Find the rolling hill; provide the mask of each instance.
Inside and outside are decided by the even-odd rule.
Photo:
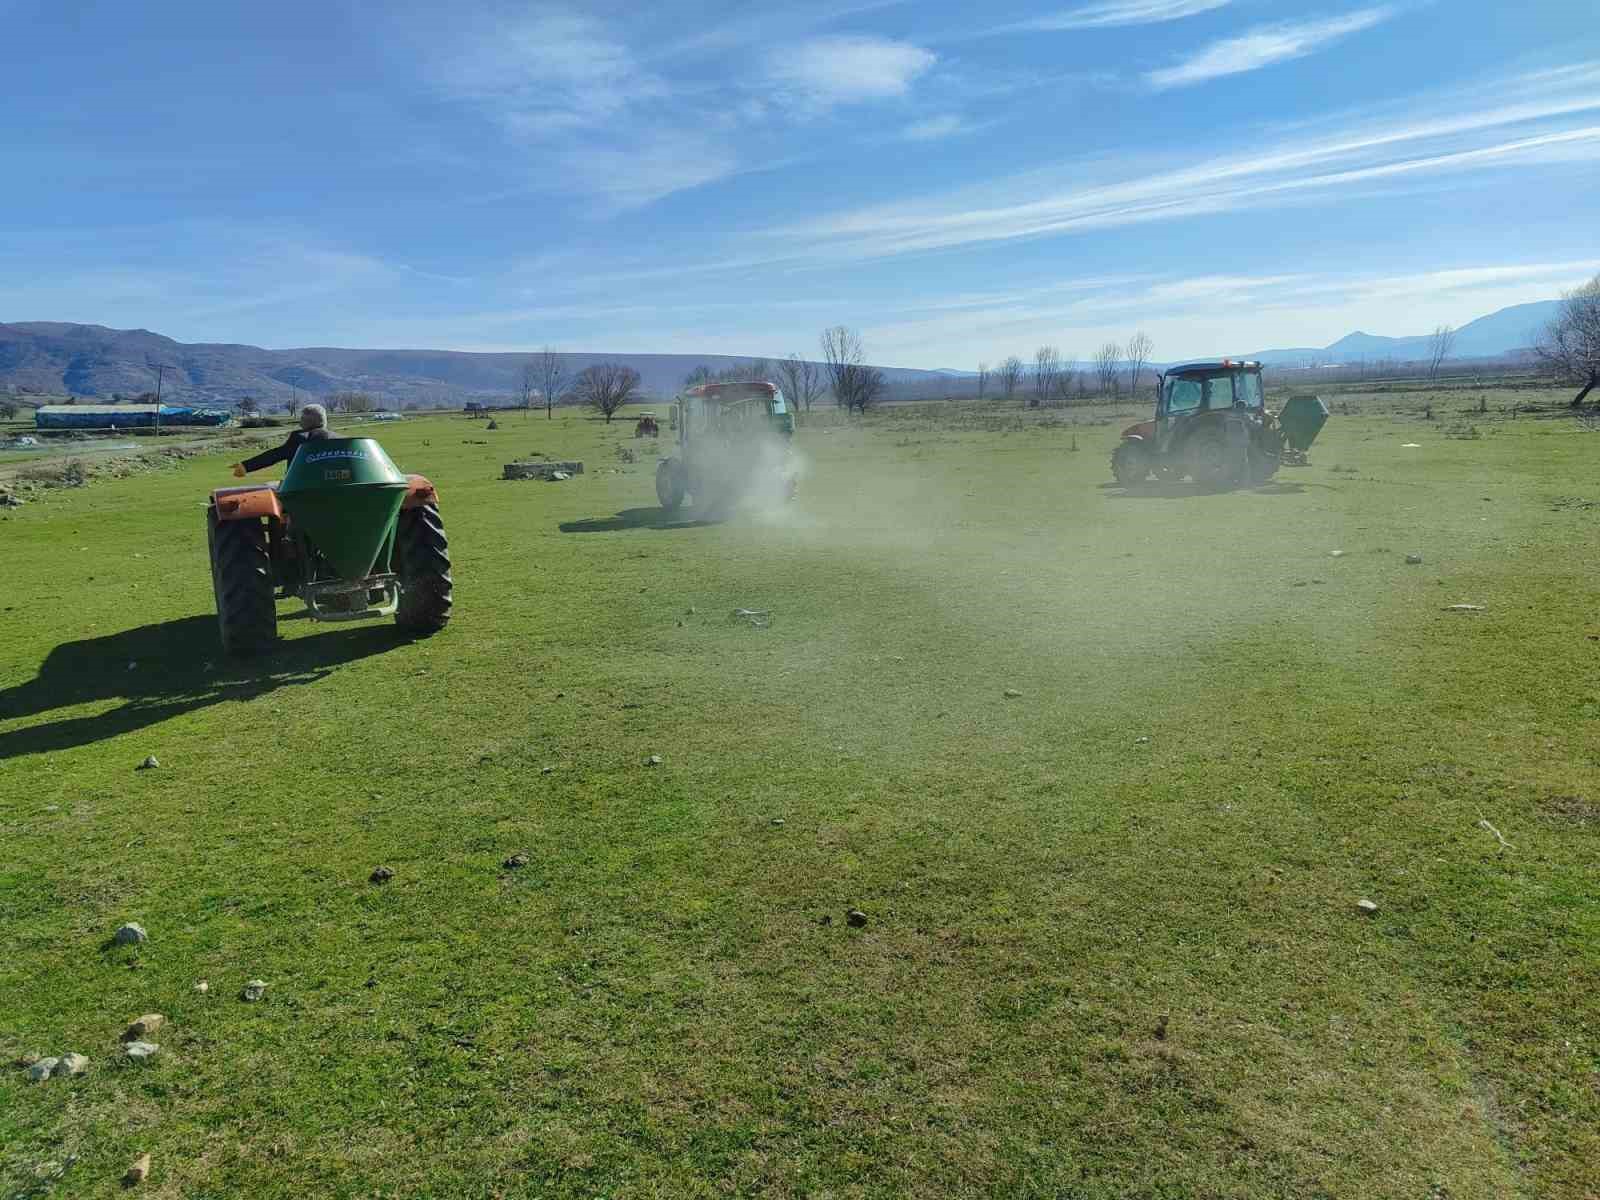
[[[116,330],[94,325],[33,322],[0,325],[0,390],[12,384],[31,391],[110,399],[115,394],[134,395],[155,389],[158,367],[164,367],[161,396],[180,402],[236,403],[248,396],[271,406],[297,395],[303,400],[342,391],[367,391],[393,403],[451,407],[467,400],[516,396],[530,353],[481,353],[426,350],[375,350],[324,348],[272,350],[241,344],[185,344],[146,330]],[[715,371],[755,360],[736,356],[704,355],[564,353],[570,376],[597,360],[623,361],[640,372],[645,393],[657,397],[672,394],[691,370],[703,364]],[[890,384],[933,382],[946,378],[940,372],[884,367]]]

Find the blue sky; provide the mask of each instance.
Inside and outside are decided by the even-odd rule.
[[[1083,358],[1106,339],[1148,330],[1160,359],[1329,342],[1354,329],[1404,335],[1558,293],[1600,270],[1600,22],[1573,0],[1281,4],[1263,0],[1085,0],[1081,3],[659,0],[651,5],[303,2],[259,5],[0,0],[8,45],[0,152],[0,320],[64,320],[149,328],[185,340],[263,344],[815,355],[817,330],[840,321],[859,328],[876,362],[965,368],[1050,343]]]

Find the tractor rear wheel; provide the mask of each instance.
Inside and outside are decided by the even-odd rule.
[[[659,503],[662,509],[669,512],[678,508],[682,503],[686,490],[686,485],[683,468],[677,460],[669,458],[662,461],[658,466],[656,474],[656,489]]]
[[[398,627],[416,636],[429,636],[443,629],[449,620],[453,605],[453,584],[447,539],[438,509],[435,504],[423,504],[400,512],[395,541],[396,572],[400,580],[400,598],[394,621]]]
[[[1116,481],[1125,488],[1134,486],[1145,481],[1150,472],[1149,456],[1142,441],[1126,440],[1118,445],[1111,455],[1111,470]]]
[[[218,625],[223,648],[228,654],[251,655],[270,650],[277,638],[273,576],[266,529],[260,519],[219,521],[214,508],[209,508],[207,517],[209,546]]]
[[[1239,480],[1245,468],[1240,449],[1231,443],[1222,429],[1201,429],[1191,436],[1185,448],[1185,455],[1189,473],[1196,483],[1209,488],[1219,488],[1231,486]]]

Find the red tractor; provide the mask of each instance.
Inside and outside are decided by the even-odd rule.
[[[1172,367],[1158,378],[1158,398],[1154,419],[1127,427],[1111,459],[1112,474],[1123,487],[1134,487],[1153,476],[1160,481],[1177,481],[1187,476],[1207,488],[1263,484],[1285,463],[1305,463],[1306,452],[1327,419],[1327,406],[1316,396],[1294,395],[1279,415],[1265,408],[1260,363],[1224,359],[1188,363]]]

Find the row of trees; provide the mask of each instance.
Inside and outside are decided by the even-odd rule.
[[[1029,383],[1028,402],[1030,407],[1067,402],[1075,388],[1080,397],[1087,395],[1089,382],[1092,378],[1102,394],[1117,394],[1125,370],[1130,392],[1136,392],[1142,377],[1148,368],[1154,344],[1149,335],[1141,331],[1132,336],[1125,347],[1114,341],[1105,342],[1093,355],[1087,371],[1081,370],[1074,355],[1065,355],[1054,345],[1043,345],[1034,352],[1031,368],[1018,356],[1009,356],[992,369],[987,362],[980,362],[976,375],[977,395],[980,400],[985,399],[992,383],[1006,400],[1013,400],[1025,381]]]

